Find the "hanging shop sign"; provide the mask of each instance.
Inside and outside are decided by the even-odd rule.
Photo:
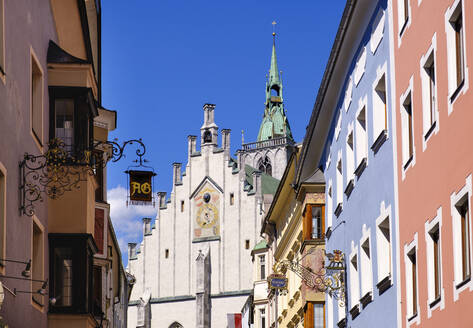
[[[273,274],[269,275],[267,280],[268,282],[268,288],[271,289],[287,289],[287,283],[288,279],[282,274]]]
[[[153,193],[152,178],[156,175],[154,172],[150,171],[129,170],[125,172],[129,174],[129,194],[130,204],[135,205],[151,205],[153,201]]]

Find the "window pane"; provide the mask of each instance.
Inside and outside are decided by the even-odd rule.
[[[317,238],[321,238],[321,207],[313,206],[312,209],[312,239]]]
[[[56,248],[54,251],[54,275],[55,279],[54,284],[54,291],[55,295],[53,296],[56,300],[55,306],[72,306],[73,293],[72,289],[73,279],[73,273],[72,250],[69,248]]]
[[[67,151],[72,151],[74,146],[74,99],[55,99],[56,125],[56,138],[60,139],[65,143],[65,147]]]
[[[314,328],[324,328],[324,304],[314,304]]]

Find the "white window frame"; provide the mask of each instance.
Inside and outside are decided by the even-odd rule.
[[[384,10],[379,10],[379,11],[373,23],[370,41],[370,49],[372,54],[375,54],[382,40],[384,35],[385,23],[385,14]]]
[[[415,123],[414,106],[413,102],[414,98],[413,81],[413,77],[411,76],[407,90],[401,95],[399,104],[400,108],[401,124],[402,156],[402,180],[405,180],[406,171],[411,167],[415,165],[416,159],[415,134]],[[411,102],[412,137],[413,149],[412,159],[407,167],[405,166],[410,157],[408,153],[409,153],[408,145],[409,141],[409,133],[406,118],[407,115],[404,104],[408,96],[410,96]]]
[[[325,212],[327,217],[326,218],[326,229],[327,229],[332,226],[333,210],[333,186],[332,179],[330,179],[328,183],[327,192],[327,198],[326,205],[327,207]]]
[[[350,292],[349,290],[350,298],[350,309],[353,309],[354,306],[359,305],[360,301],[360,281],[359,277],[360,265],[359,260],[358,247],[354,245],[354,241],[352,241],[351,246],[352,249],[349,258],[349,272]],[[353,261],[352,263],[354,257],[356,257],[356,270],[353,266]]]
[[[30,88],[29,92],[30,102],[30,133],[40,152],[43,152],[44,138],[44,75],[44,71],[38,58],[32,47],[30,45]],[[35,65],[39,71],[40,79],[39,84],[40,82],[39,90],[37,90],[35,94],[38,96],[33,99],[34,92],[33,77],[33,65]],[[34,132],[34,117],[33,113],[37,111],[40,118],[40,131],[37,131],[38,135]]]
[[[355,85],[358,86],[365,72],[366,63],[367,57],[367,52],[366,47],[363,47],[360,51],[358,55],[357,61],[355,67],[353,76]]]
[[[422,98],[423,120],[423,151],[425,151],[427,147],[427,143],[431,136],[438,133],[439,129],[438,91],[437,84],[438,79],[437,54],[437,50],[436,33],[434,33],[430,47],[420,60],[420,73],[422,88]],[[431,111],[430,104],[432,96],[430,92],[430,78],[425,68],[427,64],[427,62],[432,56],[435,80],[434,101],[434,114],[435,118],[434,122],[430,122]],[[426,135],[435,123],[435,128],[431,131],[429,136]]]
[[[345,112],[347,112],[350,107],[351,101],[352,103],[353,85],[353,78],[351,75],[349,79],[348,79],[345,93],[344,104]]]
[[[398,32],[398,46],[400,47],[403,34],[404,35],[411,24],[412,19],[411,18],[412,14],[411,9],[411,1],[413,0],[408,0],[408,5],[407,12],[408,10],[408,15],[409,16],[405,17],[405,7],[404,0],[398,0]]]
[[[392,279],[393,257],[392,247],[393,233],[391,222],[392,213],[391,209],[391,205],[386,207],[383,200],[380,205],[380,214],[376,220],[377,261],[377,283],[379,283],[388,276]],[[387,254],[384,245],[386,242],[382,240],[386,238],[385,237],[380,227],[386,220],[388,221],[389,233],[389,239],[387,242],[389,250],[388,249],[389,255],[388,261],[383,261]]]
[[[340,150],[338,157],[337,164],[335,168],[336,172],[336,200],[337,206],[343,203],[343,195],[344,191],[343,184],[343,160],[342,155]],[[341,166],[341,170],[339,170],[339,166]]]
[[[416,325],[420,325],[421,321],[421,310],[419,302],[419,284],[418,265],[419,261],[418,252],[419,252],[418,245],[418,233],[416,232],[413,240],[411,243],[404,245],[404,251],[405,273],[406,285],[405,289],[406,295],[406,318],[405,316],[406,323],[406,327],[409,327],[415,323]],[[416,292],[417,300],[417,315],[409,321],[409,320],[413,315],[412,311],[411,313],[413,299],[411,299],[412,291],[412,264],[408,254],[415,248],[416,254],[416,276],[417,288]]]
[[[371,115],[372,129],[371,127],[372,135],[372,139],[371,144],[373,145],[379,136],[384,130],[389,134],[388,107],[388,87],[387,68],[387,64],[385,63],[377,68],[376,78],[372,86],[372,102]],[[379,113],[380,105],[382,101],[377,93],[376,89],[383,78],[385,83],[385,96],[386,98],[384,103],[385,109],[382,110],[383,115]]]
[[[368,124],[367,115],[368,111],[367,106],[367,97],[366,95],[359,100],[359,107],[356,114],[355,121],[355,169],[358,168],[364,158],[366,159],[366,167],[368,164]],[[363,129],[358,119],[364,109],[365,123],[364,132],[360,131]]]
[[[448,79],[448,97],[447,101],[448,107],[448,115],[450,115],[453,110],[453,105],[458,98],[462,95],[465,94],[469,87],[467,59],[467,42],[465,21],[467,21],[468,14],[464,9],[464,0],[455,0],[451,6],[445,11],[445,30],[447,37],[447,57]],[[458,15],[458,10],[461,10],[463,22],[462,34],[463,40],[463,49],[464,71],[464,83],[460,90],[456,91],[459,87],[456,82],[456,60],[455,32],[453,27],[450,22],[454,16]],[[455,92],[458,92],[455,98],[451,102],[451,98]]]
[[[354,183],[354,172],[356,168],[355,163],[355,140],[354,135],[353,122],[351,122],[347,128],[348,132],[345,139],[345,144],[346,160],[345,158],[346,175],[345,188],[349,183],[352,179]],[[351,135],[351,148],[349,144],[349,139]]]
[[[442,209],[440,206],[437,210],[436,216],[429,221],[425,221],[425,231],[427,275],[427,285],[428,297],[426,306],[427,310],[427,316],[429,319],[436,308],[444,309],[445,305],[445,299],[443,277],[443,265],[442,248],[443,244],[442,231]],[[439,268],[440,284],[440,301],[432,307],[430,305],[435,299],[435,281],[434,272],[435,274],[433,249],[434,245],[431,236],[431,232],[438,227],[439,235],[439,254],[440,264]]]
[[[335,130],[335,136],[336,140],[338,140],[341,130],[342,111],[340,110],[339,109],[339,114],[338,116],[336,125]]]
[[[362,237],[360,240],[360,258],[359,258],[361,282],[360,290],[361,292],[360,297],[362,298],[370,292],[373,299],[373,270],[372,265],[373,249],[371,241],[371,229],[366,227],[365,223],[362,227]],[[369,253],[369,258],[364,250],[363,246],[366,242],[368,243]]]
[[[456,193],[452,193],[450,197],[451,203],[452,230],[453,236],[453,248],[454,270],[453,293],[453,298],[454,302],[458,301],[461,292],[467,289],[473,292],[473,281],[470,277],[470,281],[464,284],[459,288],[456,286],[463,282],[462,279],[463,272],[462,265],[461,226],[461,217],[456,206],[465,198],[468,203],[469,235],[469,243],[470,271],[470,275],[471,275],[473,259],[472,254],[472,228],[471,211],[472,183],[472,176],[471,174],[466,178],[464,187]]]

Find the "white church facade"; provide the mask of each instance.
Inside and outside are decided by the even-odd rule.
[[[183,171],[181,163],[173,163],[173,188],[169,196],[163,192],[158,193],[158,214],[153,223],[150,218],[143,219],[143,240],[140,244],[130,243],[128,253],[129,257],[128,272],[134,275],[136,280],[132,293],[128,310],[128,327],[227,327],[227,314],[240,313],[253,287],[253,271],[251,251],[261,239],[260,234],[264,205],[271,201],[294,145],[282,102],[282,86],[277,68],[274,42],[270,74],[266,88],[266,108],[257,143],[243,144],[235,159],[230,156],[230,130],[222,129],[220,133],[214,119],[215,105],[204,104],[204,122],[200,130],[200,149],[197,148],[198,137],[188,136],[188,159]],[[221,142],[218,146],[219,134]]]

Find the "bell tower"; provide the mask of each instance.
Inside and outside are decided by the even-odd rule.
[[[214,118],[214,114],[215,104],[206,104],[203,106],[204,114],[204,122],[201,128],[201,146],[203,147],[211,145],[212,146],[217,146],[218,134],[218,127],[215,123]]]
[[[283,85],[280,72],[278,69],[275,40],[276,40],[276,34],[273,30],[273,39],[271,59],[269,74],[267,78],[265,90],[265,106],[262,120],[256,142],[250,143],[242,144],[242,149],[238,151],[240,165],[248,165],[276,178],[281,179],[287,164],[289,158],[293,150],[294,142],[289,123],[287,118],[283,100]],[[273,22],[273,26],[277,23]]]

